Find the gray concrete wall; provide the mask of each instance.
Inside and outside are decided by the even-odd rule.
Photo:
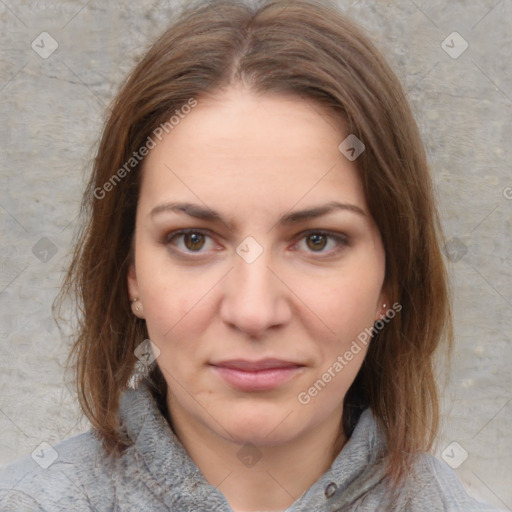
[[[3,0],[0,4],[0,163],[1,175],[0,202],[0,465],[32,451],[43,442],[53,444],[88,427],[78,419],[75,401],[64,381],[63,363],[69,346],[50,320],[50,307],[58,288],[70,246],[81,193],[107,105],[120,82],[147,45],[165,26],[179,2],[151,0],[132,2]],[[437,453],[455,470],[470,493],[512,511],[512,437],[512,381],[511,366],[512,260],[512,128],[512,4],[511,0],[454,1],[339,1],[340,7],[367,28],[403,82],[421,128],[428,151],[447,237],[454,296],[457,346],[451,381],[443,397],[444,426]]]

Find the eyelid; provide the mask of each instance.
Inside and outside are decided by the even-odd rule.
[[[205,235],[213,239],[213,232],[207,229],[199,228],[184,228],[180,229],[174,230],[166,234],[163,238],[163,243],[168,243],[174,238],[178,236],[193,233],[197,233]]]
[[[346,234],[339,232],[322,229],[308,229],[298,234],[296,238],[301,239],[307,235],[318,234],[328,236],[335,239],[347,241],[347,243],[349,238]]]
[[[322,235],[335,240],[338,243],[336,248],[326,252],[322,251],[317,252],[315,251],[308,251],[308,254],[314,255],[317,254],[319,258],[332,256],[337,255],[340,250],[349,245],[349,237],[343,233],[337,232],[321,229],[311,229],[304,231],[297,235],[295,244],[296,244],[308,236],[315,234]]]
[[[207,229],[199,228],[184,228],[180,229],[174,230],[164,235],[163,240],[159,241],[163,245],[169,247],[171,246],[171,241],[175,238],[192,233],[202,234],[200,235],[206,236],[213,240],[215,238],[213,232]],[[181,255],[185,255],[187,257],[197,258],[204,255],[204,253],[191,251],[187,252],[174,248],[169,248],[173,253]]]

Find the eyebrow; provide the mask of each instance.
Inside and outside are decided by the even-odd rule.
[[[225,224],[232,232],[236,229],[233,221],[224,218],[219,212],[197,204],[185,202],[168,202],[155,206],[148,216],[153,217],[163,212],[169,212],[184,213],[192,217],[203,220]],[[332,202],[302,210],[285,213],[279,219],[277,224],[284,226],[288,226],[297,224],[307,220],[314,219],[328,214],[338,210],[347,211],[362,216],[366,216],[364,210],[358,206],[353,204],[331,201]]]

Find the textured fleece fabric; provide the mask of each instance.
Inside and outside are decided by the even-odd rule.
[[[146,385],[143,381],[137,389],[128,389],[122,396],[120,409],[122,420],[130,437],[134,443],[120,458],[110,460],[104,457],[101,445],[92,430],[70,438],[54,446],[59,457],[46,469],[40,467],[30,455],[4,466],[0,473],[0,511],[19,512],[31,511],[62,512],[88,511],[103,512],[147,511],[152,512],[233,512],[223,493],[207,482],[169,426]],[[288,508],[285,512],[384,512],[387,504],[391,504],[390,511],[423,512],[453,511],[468,512],[499,510],[479,503],[470,498],[451,469],[433,456],[424,454],[419,457],[407,479],[404,487],[395,500],[388,499],[388,480],[385,474],[382,459],[384,448],[383,436],[370,409],[366,409],[361,415],[352,435],[328,470]]]

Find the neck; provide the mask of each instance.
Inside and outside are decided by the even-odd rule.
[[[234,511],[254,512],[259,511],[282,511],[290,506],[326,472],[345,443],[345,439],[341,433],[341,414],[340,409],[325,421],[300,435],[283,443],[267,445],[238,444],[218,434],[202,423],[189,416],[175,402],[169,402],[169,409],[172,413],[171,423],[174,431],[191,458],[202,472],[206,480],[222,492]]]

